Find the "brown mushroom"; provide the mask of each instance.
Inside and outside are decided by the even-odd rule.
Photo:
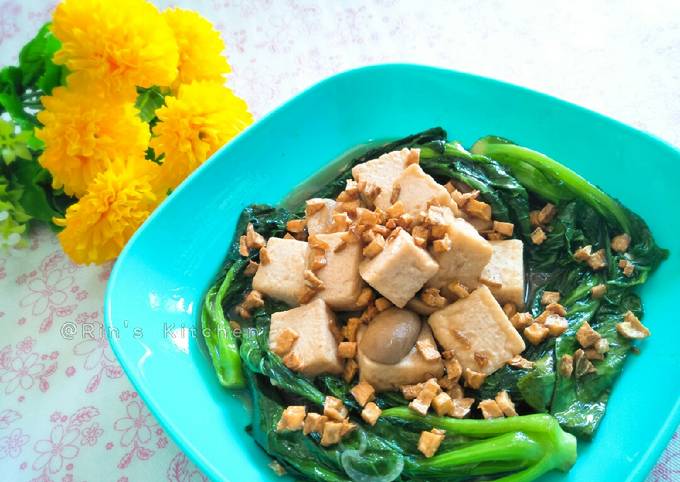
[[[414,345],[421,330],[421,320],[416,314],[410,311],[396,308],[391,308],[378,314],[371,322],[361,338],[360,349],[366,356],[376,362],[386,364],[396,364],[410,352]]]

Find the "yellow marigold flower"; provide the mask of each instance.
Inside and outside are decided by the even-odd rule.
[[[166,97],[166,105],[156,111],[159,121],[153,129],[153,136],[150,144],[157,155],[165,155],[160,171],[160,178],[164,186],[171,189],[176,186],[220,147],[231,139],[253,121],[244,101],[233,94],[234,93],[219,82],[197,81],[190,84],[183,84],[180,88],[177,97]]]
[[[189,83],[196,80],[213,80],[223,82],[225,74],[231,71],[229,64],[223,54],[225,47],[224,43],[218,31],[214,29],[211,23],[196,12],[176,8],[163,11],[163,16],[174,33],[179,49],[179,70],[177,83]]]
[[[102,263],[116,258],[128,240],[149,215],[161,200],[152,187],[152,179],[158,168],[157,164],[140,158],[123,160],[119,158],[112,162],[108,169],[98,174],[90,185],[87,193],[79,201],[68,208],[64,219],[54,219],[55,224],[66,227],[57,235],[66,254],[76,263]]]
[[[70,195],[82,196],[86,191],[88,185],[96,175],[107,167],[111,159],[118,157],[143,156],[148,144],[150,134],[148,125],[141,121],[132,103],[123,103],[102,99],[94,100],[85,88],[71,86],[54,88],[51,96],[46,96],[41,99],[45,109],[38,114],[38,120],[43,124],[42,128],[36,131],[36,136],[45,143],[45,149],[39,159],[40,164],[52,173],[54,188],[63,187],[65,192]]]
[[[135,86],[170,85],[177,76],[178,48],[172,31],[156,8],[146,0],[64,0],[57,7],[53,15],[52,31],[62,44],[61,49],[53,56],[56,63],[65,65],[77,76],[85,76],[95,82],[106,96],[120,94],[130,98],[135,97]]]

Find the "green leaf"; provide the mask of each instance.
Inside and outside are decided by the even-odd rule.
[[[52,217],[62,217],[65,211],[56,209],[56,204],[51,186],[51,177],[48,171],[43,168],[34,160],[25,160],[19,159],[14,163],[12,171],[12,180],[17,184],[21,186],[23,191],[19,201],[23,208],[31,217],[52,224]]]
[[[39,78],[37,84],[38,89],[47,95],[50,95],[53,89],[58,86],[65,84],[65,78],[68,72],[65,67],[57,65],[50,61],[47,61],[45,65],[45,70]]]
[[[5,164],[9,165],[13,162],[16,157],[16,154],[14,150],[7,148],[3,148],[1,153],[2,157],[3,160]]]
[[[22,74],[21,70],[17,67],[13,66],[8,66],[0,70],[0,93],[12,94],[18,96],[23,93]]]
[[[161,90],[157,85],[149,88],[137,88],[138,95],[135,104],[139,111],[140,118],[145,122],[150,123],[156,118],[155,111],[159,108],[165,105],[165,95],[169,94]]]
[[[29,129],[38,124],[35,117],[25,112],[21,99],[15,94],[2,92],[0,95],[0,107],[9,114],[16,123],[19,124],[22,129]]]
[[[536,361],[533,369],[526,375],[518,380],[517,385],[525,400],[529,405],[538,411],[543,412],[547,411],[552,397],[555,380],[555,375],[552,355],[548,355],[543,358]]]
[[[50,30],[50,24],[46,23],[38,32],[35,37],[24,46],[19,55],[19,67],[22,72],[22,84],[25,86],[31,86],[36,85],[41,76],[48,70],[48,66],[51,65],[58,69],[52,62],[52,57],[57,50],[61,47],[60,43]],[[50,75],[55,76],[53,67]]]
[[[21,191],[20,187],[12,184],[4,175],[0,173],[0,253],[7,248],[14,248],[14,249],[26,247],[28,244],[25,234],[27,230],[27,224],[31,219],[29,215],[25,213],[19,202]]]
[[[35,151],[40,151],[44,150],[44,142],[36,137],[34,131],[31,131],[31,136],[27,139],[26,143],[29,148]]]

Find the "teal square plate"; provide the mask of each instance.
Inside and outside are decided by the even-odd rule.
[[[214,155],[158,208],[127,245],[112,271],[105,302],[105,317],[111,345],[131,381],[164,428],[203,471],[214,480],[281,480],[266,466],[270,461],[244,430],[250,419],[247,397],[220,388],[205,351],[191,331],[197,327],[202,296],[220,268],[241,209],[251,202],[278,203],[290,190],[353,147],[370,141],[397,138],[435,126],[445,127],[450,137],[468,145],[484,134],[499,135],[548,154],[580,173],[641,215],[648,222],[660,245],[671,249],[671,256],[644,287],[645,321],[654,335],[641,345],[641,356],[630,356],[611,396],[608,411],[592,443],[579,442],[579,459],[569,474],[553,473],[546,480],[575,481],[642,481],[655,463],[680,420],[680,365],[677,297],[680,292],[680,241],[677,211],[680,201],[680,152],[656,138],[588,110],[530,90],[473,75],[416,65],[380,65],[341,73],[310,88],[258,122]]]

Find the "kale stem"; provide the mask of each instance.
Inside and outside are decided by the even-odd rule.
[[[469,471],[469,467],[461,467],[471,464],[481,464],[486,462],[505,461],[516,461],[517,465],[514,470],[524,467],[528,463],[540,460],[544,455],[544,447],[529,436],[521,432],[510,432],[467,447],[449,451],[431,458],[416,462],[413,468],[409,469],[409,475],[420,476],[442,475],[445,473],[452,476],[457,467]]]
[[[576,460],[577,451],[576,440],[574,436],[563,431],[555,418],[546,414],[537,414],[485,420],[463,419],[456,419],[448,417],[421,416],[404,407],[395,407],[383,411],[382,417],[391,417],[408,421],[417,421],[427,425],[444,430],[448,433],[464,435],[473,438],[485,438],[489,436],[502,435],[493,439],[498,443],[488,444],[488,441],[437,456],[429,464],[446,466],[446,461],[453,465],[472,464],[488,460],[523,460],[539,460],[535,465],[526,470],[514,475],[515,479],[510,478],[501,480],[516,482],[533,479],[529,478],[556,468],[566,472]],[[517,470],[523,466],[518,463]]]
[[[601,190],[567,167],[545,155],[533,150],[507,142],[499,142],[492,138],[482,138],[475,143],[471,150],[476,154],[483,154],[507,166],[523,185],[552,202],[577,198],[581,199],[590,205],[611,222],[618,224],[625,232],[630,233],[631,229],[630,219],[625,211],[619,203]],[[528,176],[528,168],[539,170],[546,182],[536,182],[540,179],[535,176]],[[558,190],[560,195],[556,196]]]
[[[234,280],[236,274],[245,263],[241,260],[232,264],[218,290],[215,285],[207,292],[201,315],[201,321],[203,333],[212,361],[220,383],[227,388],[241,388],[245,386],[238,346],[236,338],[224,315],[222,301],[228,288]]]
[[[553,461],[551,455],[547,454],[537,463],[526,469],[516,473],[500,478],[495,482],[530,482],[535,480],[542,475],[554,468]]]
[[[410,421],[418,421],[449,432],[474,437],[483,438],[487,436],[503,434],[512,431],[535,432],[547,432],[560,427],[552,416],[545,414],[534,414],[530,415],[486,420],[464,419],[458,419],[447,417],[427,416],[423,417],[415,413],[406,407],[393,407],[382,412],[382,417],[392,417]]]

